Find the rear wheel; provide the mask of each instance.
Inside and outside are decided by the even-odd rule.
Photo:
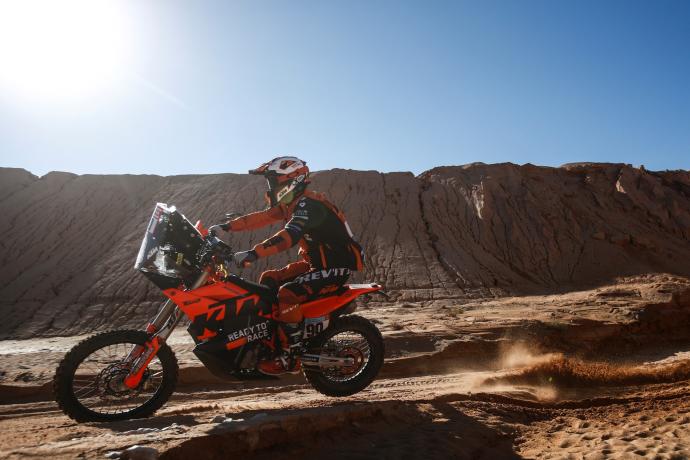
[[[337,357],[351,358],[354,362],[353,366],[336,368],[304,368],[304,373],[307,379],[314,388],[321,393],[330,396],[348,396],[356,393],[367,387],[376,377],[383,363],[384,349],[384,343],[381,334],[374,324],[365,318],[355,315],[347,315],[336,318],[334,324],[323,333],[310,341],[308,353],[319,354]]]
[[[149,338],[145,332],[133,330],[122,330],[101,333],[85,339],[68,352],[59,365],[53,380],[53,388],[56,401],[65,414],[78,422],[93,421],[112,421],[146,417],[152,414],[168,400],[174,390],[177,380],[178,368],[176,359],[172,351],[167,345],[163,344],[147,368],[141,381],[137,388],[131,389],[124,386],[122,382],[129,372],[128,355],[136,346],[145,344]]]

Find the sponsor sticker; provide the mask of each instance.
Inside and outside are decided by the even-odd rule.
[[[249,342],[262,339],[269,337],[268,322],[262,322],[236,331],[232,333],[228,334],[228,340],[231,341],[237,340],[244,337]]]
[[[323,317],[311,318],[305,318],[303,338],[309,338],[317,335],[324,331],[329,325],[329,316],[321,316]]]

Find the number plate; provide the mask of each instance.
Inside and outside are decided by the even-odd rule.
[[[322,316],[324,317],[312,318],[306,318],[305,321],[303,338],[309,338],[317,335],[324,331],[329,325],[329,316]]]

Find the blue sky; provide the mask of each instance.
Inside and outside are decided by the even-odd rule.
[[[22,167],[40,175],[54,169],[79,173],[144,173],[167,174],[242,172],[278,154],[300,155],[313,169],[342,168],[421,172],[435,166],[484,161],[558,165],[581,160],[643,164],[649,169],[690,169],[690,1],[413,1],[131,1],[121,0],[116,6],[122,27],[110,31],[122,46],[117,63],[107,62],[108,53],[99,53],[115,77],[89,94],[78,94],[52,98],[0,83],[0,166]],[[31,80],[50,89],[52,72],[45,70]],[[75,67],[91,63],[87,52]],[[21,16],[30,30],[33,18]],[[87,13],[77,20],[95,22]]]

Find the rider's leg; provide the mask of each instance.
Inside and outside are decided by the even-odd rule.
[[[297,373],[300,369],[300,364],[298,360],[291,358],[290,348],[291,344],[295,347],[300,345],[301,333],[299,325],[289,324],[282,322],[278,319],[280,315],[280,300],[274,309],[273,317],[279,321],[278,334],[281,349],[281,354],[274,359],[264,361],[259,364],[259,370],[267,374],[272,375],[281,374],[286,372]],[[275,270],[268,270],[262,273],[258,283],[272,287],[279,291],[279,286],[292,280],[298,276],[308,272],[310,268],[308,262],[303,260],[291,263],[281,269]]]
[[[313,270],[297,277],[293,280],[285,284],[279,289],[278,296],[279,306],[276,318],[280,323],[294,328],[299,326],[303,322],[302,303],[315,299],[330,292],[334,291],[345,283],[349,277],[350,273],[349,269],[339,268],[326,270]]]
[[[277,320],[284,323],[298,323],[302,321],[303,317],[301,309],[301,304],[335,290],[344,284],[350,276],[350,270],[346,268],[330,268],[332,269],[312,270],[297,277],[281,286],[278,293],[279,307],[276,317]]]
[[[279,306],[276,318],[283,334],[279,333],[283,354],[276,359],[265,361],[259,364],[259,371],[273,375],[289,372],[298,372],[301,364],[293,351],[300,349],[302,334],[301,323],[303,319],[301,304],[309,300],[313,300],[320,295],[334,290],[343,285],[349,277],[350,271],[346,269],[332,269],[328,270],[314,270],[297,277],[292,281],[281,286],[278,293]]]
[[[276,319],[282,323],[297,323],[301,322],[303,318],[301,310],[301,303],[306,302],[309,298],[308,292],[296,292],[297,290],[293,282],[282,285],[278,292],[278,313]]]
[[[288,264],[288,265],[280,269],[274,270],[267,270],[262,273],[259,279],[259,283],[275,288],[277,290],[279,286],[294,279],[296,277],[309,271],[309,263],[303,260]]]
[[[302,331],[301,326],[302,317],[300,303],[306,299],[296,294],[284,286],[279,289],[278,297],[279,301],[279,307],[274,318],[278,321],[278,336],[282,353],[273,359],[260,362],[258,366],[259,371],[269,375],[277,375],[285,373],[298,373],[301,368],[301,364],[296,352],[301,346]]]

